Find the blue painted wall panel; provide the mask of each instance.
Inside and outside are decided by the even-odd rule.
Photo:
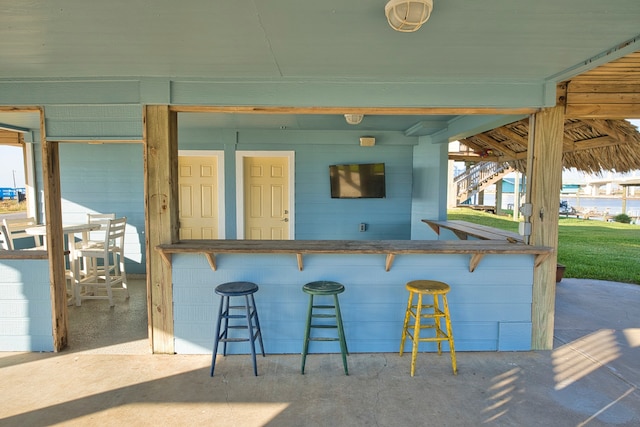
[[[87,213],[114,213],[118,216],[127,216],[127,224],[125,243],[126,268],[128,273],[141,274],[145,272],[144,224],[143,149],[142,144],[60,144],[60,164],[63,223],[82,223],[87,221]]]
[[[53,140],[58,139],[63,140],[76,139],[99,139],[103,140],[116,139],[142,140],[142,107],[138,105],[93,105],[71,106],[66,105],[62,106],[47,106],[45,111],[47,138]]]
[[[499,340],[500,344],[498,350],[501,351],[525,351],[530,349],[532,334],[532,327],[531,322],[501,322],[499,325]]]
[[[522,334],[499,333],[499,325],[512,324],[530,325],[533,260],[531,256],[511,255],[497,256],[483,269],[485,258],[474,273],[468,273],[469,255],[398,255],[390,272],[384,272],[385,255],[304,255],[304,271],[298,271],[295,255],[251,254],[223,254],[217,257],[218,271],[213,271],[203,256],[177,254],[173,256],[174,324],[176,353],[206,353],[211,351],[219,298],[214,292],[215,286],[226,281],[245,280],[257,282],[260,288],[256,298],[267,351],[274,353],[300,353],[308,299],[301,289],[303,284],[317,279],[338,280],[347,287],[340,300],[350,352],[398,352],[404,313],[408,296],[404,286],[407,281],[419,278],[429,278],[448,282],[452,288],[449,298],[457,349],[461,351],[479,351],[496,350],[500,347],[522,349]],[[516,284],[497,279],[496,271],[500,265],[510,265],[510,273],[519,278]],[[340,350],[334,343],[313,343],[312,352],[336,352]],[[247,353],[248,347],[232,344],[229,353]],[[425,342],[424,349],[431,352],[433,348]]]
[[[0,351],[53,351],[53,337],[51,304],[49,288],[49,264],[47,260],[16,260],[0,259]]]

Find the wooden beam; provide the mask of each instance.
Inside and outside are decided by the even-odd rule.
[[[168,106],[145,106],[144,114],[145,168],[145,220],[146,238],[148,314],[149,335],[153,353],[174,354],[172,282],[172,266],[163,261],[162,253],[152,249],[158,245],[176,242],[178,238],[178,193],[177,182],[178,170],[177,113],[170,111]]]
[[[640,118],[640,104],[610,104],[606,105],[596,104],[577,104],[579,105],[569,104],[566,109],[566,116],[570,118],[612,119]]]
[[[570,147],[564,150],[565,152],[572,151],[578,151],[607,146],[612,146],[626,144],[607,135],[586,140],[576,141],[572,141],[569,145]]]
[[[471,108],[439,107],[324,107],[306,107],[284,106],[279,107],[269,106],[191,106],[171,105],[170,111],[177,112],[220,113],[261,114],[334,114],[339,115],[348,114],[382,115],[496,115],[524,115],[536,112],[539,108],[524,107],[514,108],[493,108],[489,107]]]
[[[547,246],[556,249],[558,245],[558,217],[562,170],[562,146],[564,127],[563,106],[543,110],[533,116],[527,162],[527,200],[532,206],[530,244]],[[552,349],[553,341],[555,298],[555,274],[558,254],[554,253],[544,260],[535,260],[539,265],[534,268],[532,312],[532,350]]]
[[[640,104],[640,92],[636,93],[627,93],[617,92],[611,93],[591,92],[579,93],[573,92],[568,94],[568,102],[571,104]]]
[[[525,137],[521,136],[505,126],[495,129],[495,132],[501,134],[510,140],[525,148],[529,147],[528,146],[528,142]]]
[[[570,82],[568,86],[568,92],[573,93],[640,93],[640,82],[613,82],[610,80],[606,82],[598,81],[590,81],[576,80]]]
[[[503,152],[507,158],[511,159],[515,159],[518,154],[501,143],[496,141],[489,136],[485,134],[479,134],[474,137],[479,139],[492,148],[497,150]]]
[[[640,73],[637,66],[634,67],[636,72],[625,72],[619,66],[609,68],[613,73],[606,73],[590,71],[574,79],[567,84],[567,100],[565,112],[566,117],[585,119],[619,119],[640,117]]]
[[[621,134],[607,122],[603,120],[587,120],[582,120],[582,122],[592,127],[602,134],[611,136],[613,138],[618,140],[622,143],[626,143],[630,142],[627,135]]]
[[[0,145],[17,146],[22,146],[20,137],[21,133],[17,132],[0,129]]]
[[[482,156],[477,153],[459,153],[452,152],[448,153],[448,160],[460,161],[477,162],[506,162],[508,159],[495,156]]]
[[[44,119],[41,118],[41,135],[44,194],[44,208],[47,221],[46,228],[46,245],[48,249],[50,288],[53,328],[53,343],[54,351],[58,352],[66,347],[68,342],[68,317],[66,287],[66,279],[64,251],[64,244],[65,240],[62,230],[62,219],[59,159],[59,150],[58,143],[45,141]]]

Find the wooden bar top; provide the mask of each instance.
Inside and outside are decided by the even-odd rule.
[[[306,253],[384,254],[388,253],[405,254],[433,254],[438,253],[451,254],[458,253],[469,254],[482,252],[487,253],[538,254],[551,252],[553,248],[537,246],[508,244],[506,240],[502,241],[494,240],[489,241],[477,240],[464,241],[454,240],[186,240],[171,244],[162,244],[157,246],[157,250],[167,253],[207,252],[218,253]]]
[[[48,259],[48,252],[45,250],[4,250],[0,249],[0,259]]]
[[[554,249],[549,247],[523,245],[515,245],[506,241],[490,240],[382,240],[189,240],[170,244],[161,244],[156,247],[167,263],[171,264],[171,254],[180,253],[201,253],[206,255],[212,268],[216,270],[215,254],[243,254],[256,253],[279,254],[296,254],[298,258],[299,269],[303,270],[302,259],[303,254],[387,254],[386,268],[388,272],[395,256],[403,254],[467,254],[472,255],[470,266],[472,272],[485,254],[530,254],[536,256],[536,265],[540,264]]]
[[[517,233],[460,220],[450,220],[446,221],[430,220],[423,219],[422,221],[428,225],[439,235],[440,233],[440,228],[444,228],[450,230],[461,240],[466,240],[470,236],[484,240],[505,240],[511,243],[524,243],[523,237]]]

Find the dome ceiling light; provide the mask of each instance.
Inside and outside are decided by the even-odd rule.
[[[433,8],[433,0],[390,0],[385,7],[385,12],[389,25],[395,30],[401,32],[413,32],[418,30],[429,18]]]
[[[362,114],[344,114],[345,119],[348,124],[352,125],[356,125],[360,123],[363,119],[364,115]]]

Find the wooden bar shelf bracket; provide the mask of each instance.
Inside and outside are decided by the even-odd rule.
[[[390,270],[395,258],[395,254],[391,253],[388,253],[386,257],[385,267],[385,271],[390,271]]]
[[[476,253],[471,256],[470,261],[469,270],[470,272],[474,272],[474,271],[484,256],[484,254],[480,253]]]
[[[303,257],[302,253],[298,253],[296,254],[298,267],[299,271],[303,271]]]
[[[216,261],[215,257],[215,253],[211,253],[205,252],[205,257],[206,257],[209,264],[214,271],[218,270],[217,269]]]
[[[537,267],[538,267],[549,257],[550,253],[544,253],[536,255],[535,260],[534,266]]]
[[[162,250],[159,250],[161,256],[165,263],[170,267],[172,264],[172,255]]]

